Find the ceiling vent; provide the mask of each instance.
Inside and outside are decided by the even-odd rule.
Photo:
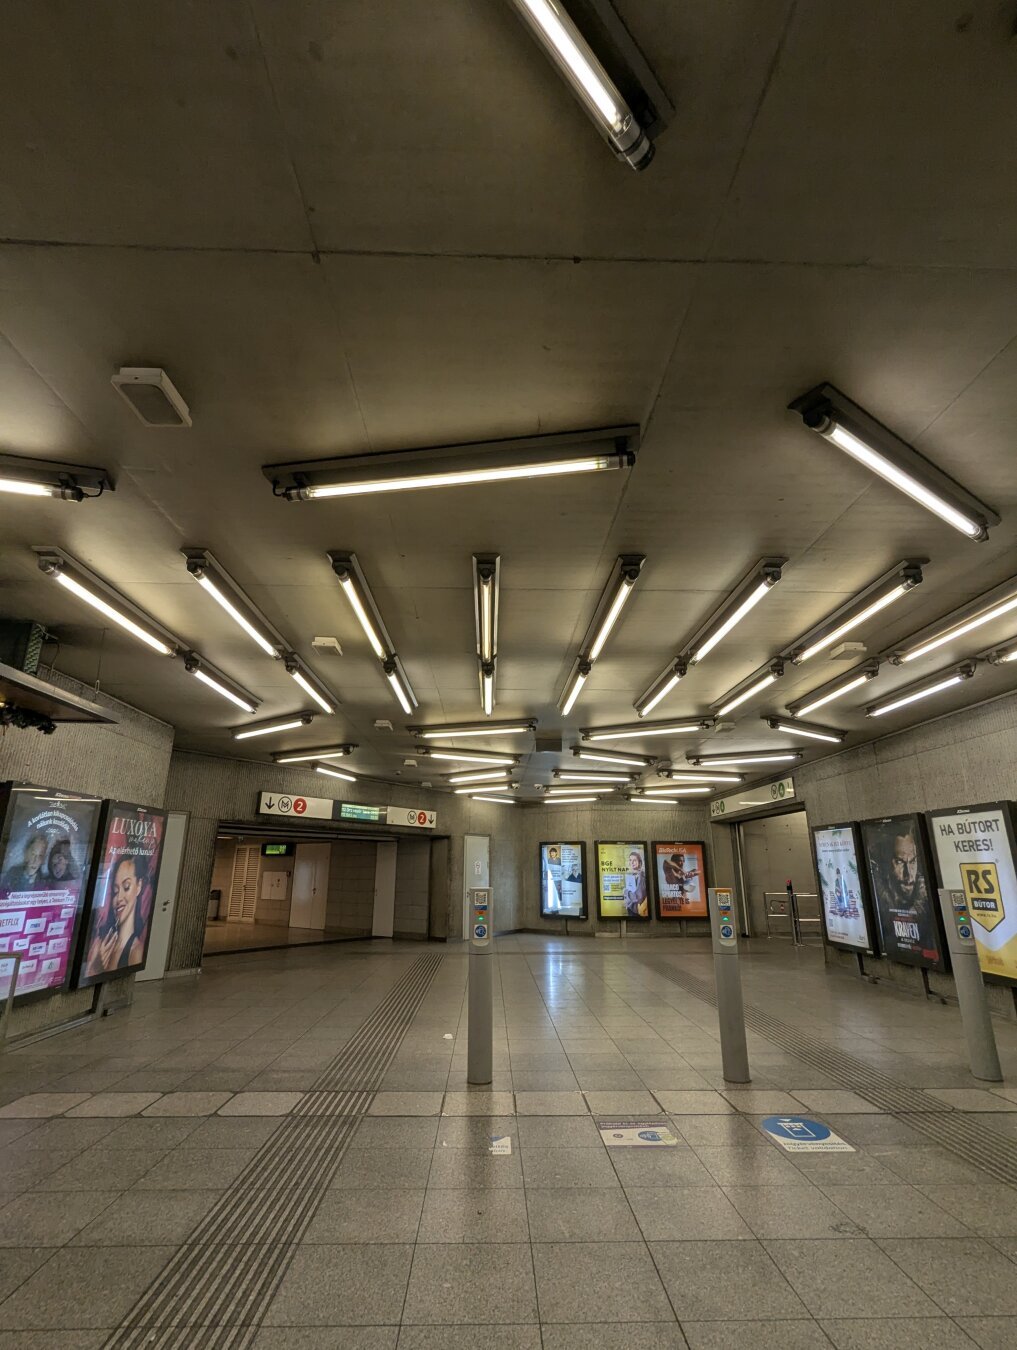
[[[565,747],[562,735],[544,734],[535,736],[535,753],[552,753],[559,754],[563,752]]]
[[[328,653],[340,656],[343,655],[342,647],[337,638],[333,636],[315,636],[312,640],[312,648],[323,654]]]
[[[122,367],[112,377],[112,384],[142,423],[151,427],[190,427],[192,424],[188,405],[163,369],[146,367]]]

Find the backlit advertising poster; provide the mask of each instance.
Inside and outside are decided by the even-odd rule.
[[[935,886],[922,818],[917,815],[901,815],[862,822],[861,827],[863,845],[883,951],[888,959],[904,964],[935,970],[947,969],[947,958],[941,928]]]
[[[543,917],[564,917],[587,918],[585,871],[585,845],[581,842],[540,843],[540,881],[541,913]]]
[[[85,987],[144,968],[146,958],[167,819],[164,812],[121,802],[108,802],[104,814],[87,918],[83,930],[77,987]]]
[[[972,917],[980,967],[986,975],[1017,982],[1017,884],[1012,809],[1009,803],[994,803],[929,813],[930,830],[940,886],[963,891]]]
[[[10,785],[0,799],[6,802],[0,845],[0,953],[16,953],[22,956],[15,997],[52,993],[66,988],[76,945],[101,801],[46,788]]]
[[[599,917],[603,919],[650,920],[649,880],[646,863],[647,847],[645,843],[633,842],[597,842],[597,856]]]
[[[867,884],[860,858],[861,851],[856,827],[852,824],[841,824],[812,829],[813,848],[820,889],[821,911],[826,939],[831,945],[870,954],[876,953],[874,926],[867,899]]]
[[[652,847],[656,870],[657,919],[708,918],[707,897],[708,884],[706,874],[704,845],[700,842],[684,843],[654,842]]]

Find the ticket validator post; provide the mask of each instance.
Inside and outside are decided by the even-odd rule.
[[[493,917],[492,892],[490,888],[470,888],[468,892],[470,918],[468,990],[468,1048],[467,1081],[471,1084],[490,1084],[492,1080],[493,1043],[492,1002],[493,976],[492,929]]]
[[[724,1081],[731,1083],[747,1083],[751,1081],[748,1060],[733,891],[729,888],[710,888],[708,893],[717,1002]]]

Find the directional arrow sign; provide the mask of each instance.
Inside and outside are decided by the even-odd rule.
[[[320,819],[331,820],[333,812],[333,799],[297,796],[277,796],[272,793],[261,792],[259,796],[258,813],[300,819]]]

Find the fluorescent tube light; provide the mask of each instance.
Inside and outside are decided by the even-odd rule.
[[[493,664],[490,669],[481,670],[481,696],[482,708],[486,715],[490,715],[493,711],[494,703],[494,669]]]
[[[514,790],[518,784],[512,782],[502,782],[485,787],[481,786],[471,786],[459,787],[454,789],[454,795],[463,795],[473,797],[479,792],[491,791],[496,789],[500,791]]]
[[[78,502],[101,495],[105,491],[112,491],[114,486],[106,469],[74,465],[56,461],[4,454],[0,454],[0,493]]]
[[[324,776],[326,776],[348,782],[354,782],[358,781],[357,777],[349,773],[324,764],[317,764],[314,771]]]
[[[563,716],[568,716],[576,701],[591,672],[592,668],[591,663],[579,661],[576,665],[564,692],[561,704],[561,712]]]
[[[174,650],[163,641],[144,629],[125,614],[116,609],[64,571],[55,573],[55,580],[66,589],[155,651],[166,656],[174,656]]]
[[[514,799],[505,797],[493,797],[479,794],[475,794],[469,800],[495,804],[505,804],[514,806],[518,804]]]
[[[664,698],[676,688],[687,672],[687,663],[681,659],[673,662],[653,684],[633,704],[639,718],[645,717],[662,702]],[[644,734],[641,728],[638,734]]]
[[[40,570],[71,593],[160,655],[174,657],[182,644],[113,588],[110,584],[59,549],[38,549],[37,560]]]
[[[619,467],[609,457],[600,456],[568,461],[557,461],[536,465],[471,470],[339,484],[313,486],[302,490],[306,499],[324,499],[402,491],[531,479],[563,475],[576,475]]]
[[[988,661],[994,665],[1010,663],[1017,659],[1017,645],[1007,645],[989,654]]]
[[[916,502],[971,539],[987,539],[989,524],[999,524],[999,517],[946,475],[911,446],[899,438],[831,385],[821,385],[795,400],[789,407],[801,415],[805,425]]]
[[[559,701],[562,717],[568,717],[597,660],[641,572],[645,557],[640,554],[623,554],[618,557],[614,573],[605,588]]]
[[[277,655],[276,649],[271,642],[260,633],[232,603],[224,593],[206,576],[197,577],[199,584],[220,606],[256,643],[266,654],[273,657]]]
[[[512,735],[522,735],[531,733],[536,725],[533,720],[518,720],[509,722],[489,722],[433,726],[407,725],[407,730],[425,740],[448,738],[490,737]]]
[[[473,554],[473,577],[476,642],[482,708],[485,715],[490,716],[494,709],[500,584],[500,558],[496,555],[481,555]]]
[[[297,729],[310,723],[313,719],[313,714],[306,714],[280,721],[276,720],[255,726],[233,730],[232,735],[235,740],[242,740],[259,737],[279,732]]]
[[[755,679],[739,692],[728,696],[717,710],[717,716],[721,717],[747,702],[768,687],[783,675],[783,665],[779,662],[775,662],[761,678]]]
[[[327,555],[342,590],[347,597],[376,657],[380,660],[384,674],[394,695],[405,713],[410,716],[418,701],[397,654],[356,554],[331,550]]]
[[[865,665],[857,668],[841,678],[814,691],[798,702],[788,705],[787,711],[795,719],[830,703],[859,688],[872,679],[878,674],[879,664],[876,659]]]
[[[545,798],[543,804],[546,806],[554,806],[568,804],[593,803],[599,801],[598,797],[590,795],[570,797],[563,797],[553,796]]]
[[[594,796],[604,796],[615,790],[609,785],[599,787],[589,786],[580,787],[573,785],[567,786],[545,786],[546,795],[559,796],[574,796],[577,792]]]
[[[731,766],[776,764],[796,761],[802,757],[803,751],[797,749],[793,751],[767,752],[750,752],[694,757],[689,760],[693,764],[716,767]]]
[[[630,774],[573,771],[555,769],[553,773],[555,778],[563,782],[582,783],[631,783],[634,775]]]
[[[37,497],[50,497],[54,495],[52,489],[37,483],[16,480],[0,477],[0,492],[18,495]]]
[[[688,772],[676,770],[667,770],[663,776],[672,781],[687,783],[699,782],[715,784],[738,784],[744,781],[744,776],[736,774],[708,773],[697,771]]]
[[[499,767],[514,767],[518,762],[518,756],[513,756],[491,752],[462,751],[449,747],[436,747],[420,746],[415,750],[415,754],[437,760]]]
[[[334,708],[329,700],[311,682],[309,677],[298,666],[287,663],[287,671],[294,680],[318,705],[325,714],[330,715],[334,714]]]
[[[573,751],[573,756],[577,759],[612,765],[626,766],[641,769],[651,766],[656,762],[652,756],[642,756],[617,752],[597,750],[590,750],[583,747],[576,747]]]
[[[203,668],[199,659],[192,654],[185,663],[185,669],[205,685],[221,696],[248,713],[255,713],[258,703],[248,695],[243,695],[237,690],[231,689],[224,681],[224,677],[211,674],[208,670]]]
[[[899,654],[900,662],[907,662],[917,659],[960,637],[1017,609],[1017,591],[1000,599],[969,616],[941,630],[913,647],[903,649]]]
[[[919,686],[894,696],[888,700],[868,706],[865,711],[867,717],[877,717],[885,715],[923,699],[933,696],[962,683],[973,676],[976,668],[974,662],[967,662],[948,673],[944,672]]]
[[[683,786],[668,788],[647,788],[643,790],[641,795],[648,798],[666,799],[685,795],[712,794],[714,790],[711,786]]]
[[[340,577],[339,582],[344,594],[348,600],[354,613],[364,632],[374,653],[380,660],[384,660],[387,653],[378,635],[350,577]]]
[[[181,551],[187,562],[187,571],[203,589],[269,657],[278,658],[285,646],[285,641],[209,551],[205,549],[185,549]]]
[[[683,651],[688,661],[694,664],[705,658],[751,611],[780,580],[786,559],[774,557],[760,560],[708,620],[688,641]]]
[[[695,734],[711,730],[716,723],[713,717],[695,720],[621,724],[607,727],[583,729],[581,733],[583,741],[592,743],[613,740],[669,735]]]
[[[494,770],[471,772],[448,776],[448,784],[489,783],[509,778],[509,768],[501,770]]]
[[[872,595],[873,587],[867,588],[859,599],[840,609],[802,642],[790,655],[795,664],[801,664],[831,647],[920,584],[923,578],[921,567],[916,564],[902,564],[891,584],[883,587],[876,586],[876,595]]]
[[[616,590],[598,624],[587,654],[590,661],[595,662],[600,655],[619,617],[624,606],[629,599],[642,566],[642,558],[626,567],[624,561],[618,578],[615,584]]]
[[[704,659],[765,596],[780,577],[780,569],[772,580],[765,579],[754,584],[747,596],[738,603],[732,611],[692,652],[692,661],[697,664]]]
[[[344,757],[352,753],[358,746],[351,744],[331,746],[314,747],[303,750],[284,751],[273,754],[273,761],[278,764],[298,763]]]
[[[839,744],[844,741],[847,733],[839,730],[818,727],[791,721],[785,721],[775,717],[770,717],[763,719],[771,729],[795,736],[799,736],[824,742]]]

